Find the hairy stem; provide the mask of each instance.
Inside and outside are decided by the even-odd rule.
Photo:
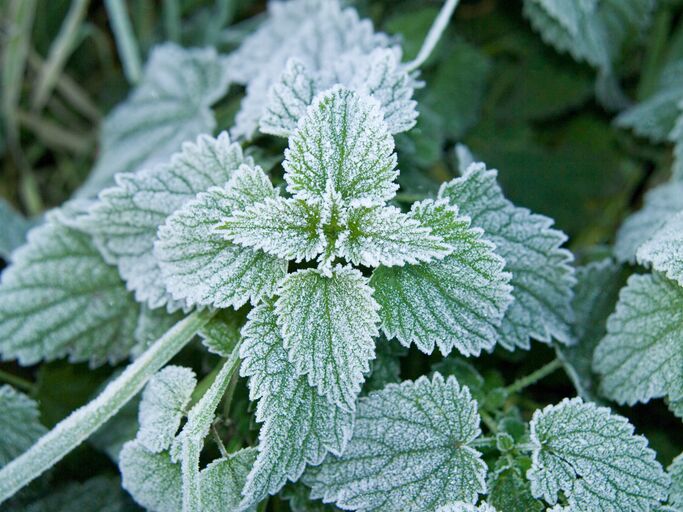
[[[109,384],[97,398],[75,411],[42,437],[26,452],[0,469],[0,504],[55,464],[92,434],[116,413],[143,388],[147,381],[191,340],[194,336],[212,317],[213,312],[195,312],[179,322],[160,338],[145,352],[125,369],[123,373]]]
[[[406,65],[406,71],[410,72],[417,69],[428,59],[441,37],[453,13],[460,0],[446,0],[446,1],[431,27],[416,58]]]
[[[506,394],[511,394],[516,393],[546,377],[562,366],[562,363],[557,357],[550,362],[530,374],[519,379],[509,386],[505,388]]]

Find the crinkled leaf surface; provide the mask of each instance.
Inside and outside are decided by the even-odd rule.
[[[683,454],[679,454],[672,462],[671,464],[667,469],[671,479],[671,484],[668,502],[672,505],[683,508]]]
[[[8,385],[2,385],[0,389],[0,430],[3,434],[0,438],[0,468],[28,449],[40,437],[48,430],[40,423],[38,405],[35,401]]]
[[[495,508],[487,503],[483,503],[478,506],[466,503],[460,502],[455,503],[441,507],[436,512],[497,512]]]
[[[514,205],[506,199],[496,181],[497,171],[487,170],[483,164],[472,164],[464,176],[442,185],[438,197],[447,199],[472,219],[472,226],[484,229],[485,237],[495,243],[496,253],[505,258],[505,269],[512,274],[511,280],[513,301],[508,309],[498,330],[498,343],[511,351],[516,347],[529,349],[529,337],[548,343],[552,337],[568,345],[572,340],[570,325],[572,321],[572,288],[575,282],[574,271],[570,264],[573,258],[570,252],[559,247],[566,241],[566,234],[552,228],[552,220]]]
[[[263,252],[233,244],[226,239],[219,227],[223,220],[229,217],[234,209],[245,208],[252,203],[276,196],[272,185],[260,168],[242,165],[225,187],[212,187],[208,192],[200,194],[171,216],[159,230],[154,252],[167,288],[173,298],[191,305],[209,305],[220,308],[231,307],[239,308],[248,301],[255,303],[261,298],[272,295],[279,280],[285,275],[286,262]]]
[[[183,314],[180,310],[170,313],[164,308],[152,309],[143,304],[140,309],[140,313],[134,335],[136,343],[131,352],[134,357],[138,357],[142,353],[179,321],[183,319]]]
[[[622,289],[615,311],[608,320],[606,336],[601,340],[594,353],[593,368],[601,377],[600,391],[606,396],[619,402],[631,405],[637,402],[645,402],[668,394],[673,400],[683,395],[683,297],[683,288],[659,274],[630,276],[626,287]]]
[[[617,512],[627,510],[649,511],[667,496],[669,481],[661,466],[655,459],[655,452],[648,447],[646,438],[633,434],[634,429],[625,418],[611,413],[610,409],[582,402],[579,397],[571,400],[565,399],[560,403],[535,412],[531,422],[532,466],[526,475],[531,482],[533,495],[544,498],[550,504],[557,504],[559,491],[563,492],[569,502],[569,511]]]
[[[683,286],[683,210],[669,220],[660,228],[655,232],[649,240],[639,247],[636,253],[636,259],[640,264],[649,265],[655,270],[663,273],[669,278],[675,281],[681,286]]]
[[[188,368],[176,366],[167,366],[151,378],[143,392],[139,410],[139,420],[140,428],[137,435],[138,441],[151,451],[157,453],[169,448],[177,432],[197,382],[194,372]]]
[[[289,362],[272,306],[263,304],[252,310],[243,332],[244,340],[239,353],[242,358],[241,375],[249,377],[250,400],[258,400],[256,419],[262,424],[259,436],[258,457],[248,477],[243,491],[245,503],[256,503],[269,494],[275,494],[288,480],[298,480],[307,464],[320,464],[328,451],[338,454],[342,453],[351,435],[353,415],[332,404],[313,387],[308,384],[306,377],[298,374],[293,364]]]
[[[329,456],[321,466],[310,470],[305,476],[307,483],[313,487],[312,498],[321,497],[327,502],[334,502],[342,508],[363,511],[377,511],[384,510],[407,511],[413,510],[436,511],[441,506],[458,501],[472,504],[485,489],[486,466],[478,452],[469,445],[480,433],[476,401],[472,400],[468,389],[460,387],[454,378],[444,379],[438,372],[431,380],[423,377],[414,382],[406,381],[399,385],[392,384],[359,400],[352,439],[341,457]]]
[[[199,334],[202,339],[202,344],[206,347],[208,351],[225,358],[229,357],[235,347],[241,338],[240,332],[245,320],[245,316],[242,311],[238,312],[227,309],[222,309],[200,330]]]
[[[453,248],[453,252],[439,261],[400,267],[380,267],[374,271],[371,280],[380,309],[382,329],[389,338],[396,337],[405,347],[413,343],[422,351],[431,354],[436,344],[445,356],[454,348],[466,355],[474,355],[495,345],[496,330],[510,302],[509,274],[503,271],[504,261],[494,253],[493,245],[482,237],[481,229],[471,228],[468,217],[459,216],[457,208],[449,206],[447,202],[426,200],[413,205],[410,216],[431,230]]]
[[[520,464],[512,464],[505,467],[496,469],[494,473],[490,475],[487,500],[494,508],[500,512],[542,512],[547,509],[540,500],[535,499],[532,494],[529,481],[525,478],[524,471]]]
[[[299,375],[306,375],[311,386],[315,386],[332,402],[351,412],[355,407],[355,401],[364,378],[363,374],[369,371],[369,361],[374,358],[375,347],[373,337],[378,335],[379,307],[372,296],[372,290],[368,285],[367,280],[358,270],[338,265],[327,275],[316,269],[301,270],[287,276],[282,282],[276,304],[277,319],[289,358]]]
[[[150,56],[141,82],[128,98],[108,115],[103,125],[100,157],[91,175],[79,192],[80,196],[93,196],[103,188],[110,185],[115,174],[123,172],[133,172],[165,162],[174,153],[179,151],[183,142],[193,140],[199,135],[211,133],[215,127],[215,119],[210,106],[223,96],[227,90],[229,80],[227,63],[213,48],[197,49],[185,49],[173,44],[168,43],[154,48]]]
[[[105,262],[87,234],[62,225],[56,215],[49,215],[46,223],[32,230],[28,237],[28,243],[14,253],[15,263],[3,271],[0,287],[0,351],[4,359],[17,359],[25,366],[44,360],[51,360],[66,356],[73,362],[89,361],[92,366],[119,361],[127,357],[135,342],[133,334],[140,309],[127,291],[115,268]]]
[[[244,486],[247,476],[256,460],[257,450],[253,448],[246,448],[213,461],[204,469],[200,473],[202,496],[202,512],[219,512],[237,510],[242,498],[241,491]]]
[[[242,163],[252,163],[250,158],[245,158],[239,145],[231,142],[227,133],[223,132],[216,138],[201,136],[193,143],[184,143],[181,152],[174,155],[168,163],[145,169],[135,174],[124,174],[116,176],[117,185],[103,191],[98,202],[84,221],[84,228],[93,235],[98,246],[110,262],[116,264],[129,289],[135,291],[137,301],[146,302],[152,309],[166,305],[170,309],[177,309],[184,304],[172,300],[165,288],[159,267],[153,253],[153,248],[159,226],[163,224],[167,217],[201,193],[216,185],[224,185]]]

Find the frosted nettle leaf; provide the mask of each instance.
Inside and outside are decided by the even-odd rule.
[[[0,468],[30,448],[47,430],[39,421],[39,415],[38,404],[32,399],[8,385],[2,385],[0,389],[0,430],[3,434],[0,438]]]
[[[379,307],[372,296],[372,291],[363,275],[355,269],[338,265],[331,270],[329,277],[316,269],[301,270],[289,275],[282,281],[276,306],[278,321],[289,357],[298,374],[307,376],[310,385],[314,386],[332,402],[349,411],[354,410],[356,397],[364,379],[363,374],[369,371],[369,361],[374,358],[374,344],[373,337],[378,335]]]
[[[134,358],[140,355],[179,321],[183,319],[183,314],[179,311],[170,314],[165,308],[151,309],[143,304],[140,309],[140,313],[134,335],[136,343],[131,352]]]
[[[496,252],[505,259],[505,269],[513,275],[511,280],[513,301],[508,309],[498,330],[498,343],[510,351],[517,347],[529,349],[529,337],[549,343],[552,337],[565,344],[570,344],[572,340],[570,325],[573,319],[571,304],[573,295],[572,288],[575,283],[574,270],[570,264],[573,259],[571,252],[559,247],[568,239],[564,233],[552,228],[552,220],[544,216],[535,214],[524,208],[517,207],[505,198],[496,180],[497,170],[487,170],[483,163],[471,165],[465,175],[442,185],[438,195],[458,206],[462,213],[471,217],[473,226],[483,229],[486,237],[495,244]]]
[[[2,198],[0,198],[0,226],[2,226],[0,233],[0,258],[9,261],[10,255],[13,251],[25,243],[27,233],[36,223],[36,221],[27,219],[17,212]]]
[[[430,228],[422,224],[415,218],[403,213],[397,208],[389,206],[358,206],[349,210],[348,217],[348,235],[341,240],[338,254],[355,265],[376,267],[380,265],[389,266],[400,266],[407,263],[414,264],[441,259],[452,252],[450,245],[440,236],[433,233]]]
[[[683,452],[675,458],[667,469],[671,479],[671,484],[668,502],[672,505],[679,507],[683,507]]]
[[[153,309],[166,305],[170,310],[182,307],[182,303],[170,301],[153,250],[158,228],[174,212],[201,193],[216,185],[224,185],[243,163],[252,164],[252,159],[244,156],[238,143],[231,143],[227,133],[223,132],[216,138],[201,135],[195,143],[184,143],[181,152],[174,155],[168,163],[141,171],[136,174],[123,174],[116,177],[117,185],[107,189],[100,194],[100,202],[94,206],[89,215],[83,222],[83,227],[94,236],[95,241],[109,262],[117,264],[119,271],[139,302],[145,302]]]
[[[669,409],[673,414],[679,418],[683,419],[683,395],[679,398],[675,398],[669,399],[667,404]]]
[[[478,506],[466,503],[460,502],[455,503],[441,507],[436,512],[498,512],[495,508],[485,502]]]
[[[664,273],[669,278],[677,282],[681,286],[683,286],[683,210],[669,220],[661,227],[657,230],[649,240],[639,247],[636,253],[637,260],[640,264],[647,265],[651,265],[654,270]]]
[[[138,419],[138,411],[141,398],[139,394],[121,408],[113,417],[106,422],[88,439],[88,443],[98,450],[104,453],[116,464],[118,464],[120,453],[126,442],[133,440],[136,436],[139,428]],[[99,387],[98,391],[103,390],[109,382],[120,375],[120,372],[115,372],[112,376]]]
[[[571,511],[592,511],[617,512],[625,510],[649,511],[667,496],[669,480],[659,463],[655,459],[655,452],[648,447],[646,438],[634,434],[634,429],[625,418],[612,414],[610,409],[583,402],[579,397],[571,400],[565,399],[560,403],[535,412],[531,422],[532,466],[527,474],[532,486],[532,491],[536,497],[541,497],[551,504],[556,504],[560,491],[566,496]]]
[[[241,338],[240,332],[245,320],[245,315],[241,312],[237,312],[227,309],[222,309],[200,330],[199,334],[202,339],[202,344],[211,352],[225,358],[229,357],[235,347]]]
[[[674,215],[683,209],[683,182],[671,182],[659,186],[651,190],[645,195],[643,209],[629,216],[621,226],[617,234],[614,250],[615,255],[619,261],[635,262],[637,249],[644,243]]]
[[[254,204],[246,209],[233,212],[232,216],[223,220],[218,230],[229,240],[243,246],[261,250],[280,258],[299,261],[313,259],[324,250],[326,241],[322,228],[322,202],[305,201],[301,199],[266,198],[264,202]]]
[[[201,134],[211,133],[215,127],[215,118],[210,106],[226,93],[229,81],[227,63],[213,48],[197,49],[187,49],[169,43],[153,48],[140,84],[125,101],[110,113],[104,122],[102,130],[100,156],[92,173],[78,193],[81,196],[94,196],[103,188],[110,185],[115,174],[123,172],[132,173],[167,161],[170,156],[181,149],[181,144],[194,139]]]
[[[330,187],[340,194],[344,201],[362,200],[371,201],[384,201],[393,197],[398,186],[394,181],[398,175],[393,140],[382,117],[376,101],[363,97],[343,87],[335,87],[318,96],[306,114],[300,121],[297,129],[289,141],[289,147],[285,152],[284,168],[288,191],[298,198],[311,199],[323,197]]]
[[[525,471],[519,463],[513,459],[514,463],[500,468],[497,467],[495,472],[490,475],[488,486],[488,494],[487,499],[491,505],[501,512],[541,512],[546,511],[546,507],[541,501],[534,498],[531,491],[530,484],[524,475]]]
[[[248,301],[255,302],[274,293],[276,285],[286,272],[286,262],[265,253],[236,245],[226,240],[218,228],[224,219],[230,217],[234,209],[243,208],[254,202],[275,196],[275,189],[260,168],[243,165],[225,187],[212,187],[208,192],[200,194],[168,218],[160,228],[154,250],[166,287],[174,299],[192,305],[239,308]]]
[[[622,404],[626,403],[630,405],[667,395],[675,400],[683,394],[683,294],[683,288],[659,274],[631,276],[620,294],[615,312],[608,319],[607,334],[599,343],[594,354],[593,369],[602,376],[600,391],[606,396]]]
[[[53,360],[68,355],[71,362],[89,361],[92,367],[108,362],[114,363],[127,357],[134,343],[133,335],[140,309],[125,288],[116,270],[105,262],[88,235],[60,224],[56,214],[50,214],[45,224],[33,229],[28,236],[28,242],[14,253],[14,263],[3,272],[0,287],[0,351],[3,359],[17,359],[23,365],[30,365],[42,360]]]
[[[157,453],[169,448],[177,432],[197,382],[193,371],[188,368],[176,366],[167,366],[155,375],[146,386],[143,392],[138,415],[140,427],[137,436],[138,441],[150,451]]]
[[[107,476],[98,476],[89,479],[82,483],[78,482],[73,482],[60,487],[26,506],[21,508],[21,512],[125,512],[130,510],[130,502],[121,489],[119,479]],[[15,510],[11,506],[9,510]]]
[[[246,448],[219,459],[214,460],[204,469],[200,472],[202,495],[202,512],[218,512],[232,510],[237,510],[242,498],[241,491],[244,486],[247,476],[256,460],[257,450],[253,448]]]
[[[328,451],[339,454],[343,451],[351,435],[353,415],[332,404],[313,387],[309,385],[306,376],[300,376],[288,358],[272,306],[262,304],[250,312],[248,322],[243,330],[244,340],[240,350],[242,361],[240,374],[249,378],[250,400],[258,400],[256,419],[262,424],[259,436],[259,455],[248,477],[243,491],[244,503],[256,504],[267,495],[276,493],[288,479],[294,481],[300,477],[307,464],[319,465]]]
[[[431,380],[423,377],[414,382],[406,381],[399,385],[392,384],[359,400],[352,439],[341,457],[329,456],[321,466],[309,470],[305,476],[306,483],[313,487],[312,498],[322,497],[325,502],[334,502],[340,507],[364,512],[385,510],[406,511],[414,510],[435,511],[444,505],[458,501],[472,504],[485,489],[486,465],[470,443],[481,434],[476,401],[472,400],[468,389],[460,387],[454,378],[444,379],[438,372]]]
[[[180,464],[176,464],[172,462],[168,452],[154,453],[146,449],[139,441],[135,440],[125,444],[120,454],[119,467],[122,477],[122,487],[128,491],[138,504],[153,512],[180,512],[182,508],[182,480]]]
[[[375,290],[375,298],[381,306],[382,329],[389,339],[396,337],[405,347],[413,343],[422,351],[431,354],[436,344],[445,356],[455,348],[465,355],[475,355],[495,345],[496,327],[500,322],[510,301],[509,274],[503,271],[504,261],[494,253],[494,246],[482,237],[482,230],[470,228],[469,218],[458,215],[457,208],[449,206],[447,202],[426,200],[413,205],[410,217],[429,227],[434,235],[440,236],[454,251],[439,261],[418,265],[406,265],[402,267],[380,267],[372,274],[371,285]]]

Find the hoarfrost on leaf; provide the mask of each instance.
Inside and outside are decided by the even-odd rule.
[[[1,385],[0,390],[0,430],[2,434],[0,441],[0,468],[27,450],[47,431],[39,420],[38,404],[32,399],[8,385]]]
[[[282,281],[276,306],[277,318],[289,359],[299,375],[306,375],[310,385],[315,387],[333,403],[349,411],[355,410],[355,401],[364,378],[363,374],[369,372],[369,361],[374,358],[375,349],[373,337],[378,335],[379,307],[373,298],[367,280],[358,270],[338,265],[327,275],[316,269],[301,270],[289,275]]]
[[[524,208],[517,207],[505,198],[500,187],[496,182],[497,170],[488,170],[481,162],[470,166],[464,176],[443,184],[438,197],[447,199],[472,219],[472,226],[483,229],[486,237],[495,244],[496,252],[505,259],[505,269],[512,274],[511,280],[513,300],[498,328],[498,343],[509,350],[530,347],[529,337],[549,343],[552,337],[565,344],[571,344],[572,337],[570,325],[573,320],[571,302],[573,295],[572,288],[575,284],[574,271],[571,265],[574,256],[568,251],[560,247],[567,239],[565,234],[551,227],[553,221],[545,216],[534,214]]]
[[[656,271],[663,273],[683,287],[683,210],[668,221],[652,235],[650,239],[638,248],[636,255],[637,262],[644,265],[650,265]]]
[[[444,201],[426,200],[413,205],[409,217],[430,228],[433,234],[440,237],[453,249],[452,253],[438,261],[400,267],[378,267],[371,276],[371,285],[375,291],[375,298],[381,307],[379,314],[382,322],[382,329],[389,339],[396,337],[405,347],[413,343],[422,351],[431,354],[436,344],[445,356],[455,348],[465,355],[475,355],[495,345],[496,330],[511,300],[509,281],[510,275],[503,271],[504,261],[494,251],[493,245],[485,239],[480,229],[470,227],[469,218],[458,215],[458,210]]]
[[[257,452],[255,448],[246,448],[213,461],[200,472],[202,495],[202,512],[219,512],[233,510],[237,510],[242,498],[241,491],[245,483],[246,478],[252,467],[256,458]],[[253,508],[248,510],[257,510]]]
[[[683,508],[683,452],[675,458],[667,469],[671,479],[671,484],[668,501],[671,505]]]
[[[301,475],[307,464],[319,465],[328,451],[338,454],[342,453],[351,435],[353,415],[332,404],[313,387],[309,385],[306,376],[299,375],[287,356],[273,306],[262,304],[251,311],[243,331],[244,340],[240,350],[242,360],[241,375],[249,378],[250,399],[258,402],[255,419],[262,424],[259,436],[258,457],[246,481],[243,504],[255,504],[269,494],[274,494],[289,480],[296,481]]]
[[[227,309],[223,309],[218,312],[199,332],[203,344],[209,352],[213,353],[225,358],[229,357],[241,339],[240,332],[245,320],[245,315],[241,312],[237,312]]]
[[[422,377],[415,382],[407,381],[400,384],[392,384],[359,400],[353,436],[342,456],[329,456],[321,466],[309,470],[304,477],[307,484],[313,486],[312,498],[322,497],[325,502],[334,502],[340,507],[364,512],[387,510],[403,511],[420,510],[428,512],[458,500],[472,505],[486,489],[485,480],[487,468],[479,453],[469,445],[481,434],[477,406],[466,387],[461,388],[453,377],[446,379],[436,372],[432,380]]]
[[[498,512],[495,508],[485,502],[478,506],[466,503],[460,502],[456,503],[447,505],[439,508],[436,512]]]
[[[580,512],[588,510],[599,512],[619,512],[625,510],[649,511],[667,497],[669,479],[655,458],[655,452],[648,447],[646,438],[634,434],[634,429],[625,418],[614,414],[607,408],[584,402],[580,398],[568,399],[535,412],[531,421],[532,467],[527,473],[534,495],[553,505],[557,503],[560,491],[564,494],[572,512]]]

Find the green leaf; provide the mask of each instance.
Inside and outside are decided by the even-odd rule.
[[[0,258],[9,261],[11,253],[16,249],[25,243],[27,233],[37,222],[27,219],[13,209],[6,200],[0,197],[0,226],[2,226],[2,230],[0,230]]]
[[[214,187],[190,201],[168,218],[165,224],[160,227],[154,253],[167,289],[174,299],[190,305],[239,308],[248,301],[255,303],[262,298],[272,295],[278,282],[286,273],[286,262],[265,253],[236,245],[226,240],[220,227],[224,219],[229,218],[234,210],[276,195],[272,185],[260,168],[242,165],[225,187]]]
[[[375,349],[373,337],[378,335],[379,307],[372,296],[373,291],[368,285],[367,280],[358,270],[338,265],[327,275],[316,269],[301,270],[289,275],[282,281],[276,306],[278,322],[289,358],[299,375],[306,375],[310,385],[315,387],[333,403],[349,411],[355,410],[355,401],[364,379],[363,374],[369,372],[369,361],[374,358]]]
[[[379,312],[384,332],[389,339],[396,337],[405,347],[414,343],[422,352],[431,353],[436,344],[445,356],[455,348],[465,355],[475,355],[495,345],[496,330],[510,301],[509,274],[503,272],[504,261],[494,253],[494,246],[483,238],[481,230],[471,228],[469,219],[458,215],[458,210],[446,202],[426,200],[413,205],[410,216],[426,226],[453,248],[453,252],[439,261],[393,268],[381,267],[375,270],[371,279],[371,285],[375,290],[375,297],[381,308]]]
[[[2,385],[0,389],[0,428],[2,435],[0,439],[0,468],[31,447],[47,430],[39,421],[39,415],[38,404],[27,396],[8,385]]]
[[[116,186],[107,189],[100,194],[100,201],[94,205],[87,218],[82,221],[83,228],[93,235],[98,247],[110,263],[116,264],[129,289],[135,291],[136,300],[147,303],[152,309],[166,305],[171,310],[183,307],[183,302],[172,301],[165,287],[158,264],[153,254],[154,244],[159,226],[172,214],[194,198],[197,194],[217,185],[224,185],[243,163],[252,164],[251,158],[245,158],[239,144],[230,142],[228,134],[224,131],[216,138],[201,136],[193,143],[184,143],[181,152],[174,155],[168,163],[143,170],[135,174],[123,174],[116,177]]]
[[[671,485],[668,503],[674,506],[683,507],[683,452],[675,458],[667,469],[671,479]]]
[[[169,314],[166,308],[152,309],[143,304],[140,309],[140,313],[134,335],[136,343],[131,352],[134,357],[138,357],[158,339],[162,336],[179,321],[183,319],[183,315],[181,311],[177,311]]]
[[[532,496],[529,482],[524,478],[524,474],[521,467],[516,464],[498,469],[495,473],[491,475],[489,482],[489,491],[488,500],[497,512],[541,512],[545,510],[544,504]]]
[[[498,343],[510,351],[517,347],[529,349],[529,337],[549,343],[553,337],[564,344],[570,344],[572,340],[570,325],[573,319],[571,306],[572,288],[575,282],[574,271],[570,264],[573,259],[571,252],[559,247],[568,239],[565,234],[551,227],[552,220],[514,205],[506,199],[496,181],[497,171],[488,169],[482,164],[472,164],[462,177],[443,184],[438,197],[447,199],[472,219],[472,226],[483,229],[486,237],[495,244],[496,252],[505,259],[505,269],[512,274],[511,280],[513,300],[498,328]]]
[[[334,88],[318,96],[290,138],[284,164],[287,190],[297,198],[312,199],[323,197],[329,188],[341,194],[343,201],[384,201],[393,197],[398,186],[393,182],[398,174],[393,140],[376,102],[340,86]]]
[[[655,458],[655,452],[647,447],[647,440],[641,436],[634,435],[634,429],[625,418],[612,414],[610,409],[585,403],[580,398],[565,399],[560,403],[535,412],[531,422],[532,466],[527,475],[531,483],[534,496],[541,497],[551,504],[558,503],[558,493],[563,491],[571,511],[602,510],[650,510],[668,495],[669,479]]]
[[[660,228],[655,232],[649,240],[639,247],[636,253],[636,259],[641,264],[650,266],[656,271],[663,273],[670,279],[675,281],[683,287],[683,210],[670,219]]]
[[[596,348],[593,360],[593,369],[602,376],[600,389],[603,394],[619,403],[632,405],[638,402],[645,402],[668,394],[671,399],[676,399],[683,395],[683,307],[683,288],[659,274],[631,276],[620,294],[616,310],[608,319],[607,334]]]
[[[82,483],[74,482],[58,488],[57,490],[23,508],[22,512],[125,512],[130,510],[130,503],[121,489],[119,479],[107,476],[96,476]]]
[[[255,419],[262,424],[259,436],[258,457],[247,479],[243,494],[245,503],[257,503],[267,495],[276,493],[288,480],[297,481],[307,464],[320,464],[328,451],[338,454],[342,453],[351,435],[353,415],[332,404],[313,387],[309,385],[306,377],[298,374],[293,364],[289,362],[273,307],[264,303],[251,311],[243,331],[244,340],[240,350],[242,361],[240,374],[249,378],[250,399],[258,402]]]
[[[485,502],[478,506],[466,503],[460,502],[455,503],[441,507],[436,512],[498,512],[495,508]]]
[[[89,361],[92,367],[108,362],[114,363],[127,357],[134,343],[134,334],[139,308],[127,291],[115,268],[107,265],[88,235],[65,226],[55,213],[49,215],[45,224],[33,229],[28,235],[28,243],[14,253],[14,263],[3,272],[0,288],[0,351],[4,359],[18,359],[21,364],[30,365],[42,360],[52,360],[68,355],[71,362]]]
[[[225,358],[229,357],[235,347],[241,338],[240,331],[244,324],[245,316],[242,312],[237,312],[227,309],[219,311],[202,329],[199,334],[202,339],[202,343],[209,352],[213,353]]]
[[[228,85],[228,68],[225,61],[213,48],[197,49],[186,49],[167,43],[152,50],[141,82],[128,98],[109,114],[102,127],[102,139],[99,158],[95,167],[85,184],[79,191],[79,196],[93,196],[104,187],[109,186],[117,173],[126,172],[132,173],[167,161],[170,156],[181,149],[181,144],[194,139],[201,134],[211,133],[215,127],[215,119],[210,107],[226,93]]]
[[[305,476],[306,482],[313,487],[312,498],[322,497],[325,502],[334,502],[342,508],[361,511],[398,510],[436,511],[441,506],[457,501],[473,504],[485,489],[486,465],[477,451],[469,445],[481,434],[476,401],[472,400],[468,389],[460,387],[454,378],[445,379],[437,373],[432,380],[423,377],[414,382],[406,381],[399,385],[392,384],[359,400],[352,439],[341,457],[331,456],[319,467],[310,469]]]
[[[241,491],[245,484],[246,479],[255,461],[257,454],[257,450],[253,448],[246,448],[219,459],[214,460],[204,469],[200,472],[202,495],[202,512],[217,512],[233,510],[237,510],[242,498]]]

